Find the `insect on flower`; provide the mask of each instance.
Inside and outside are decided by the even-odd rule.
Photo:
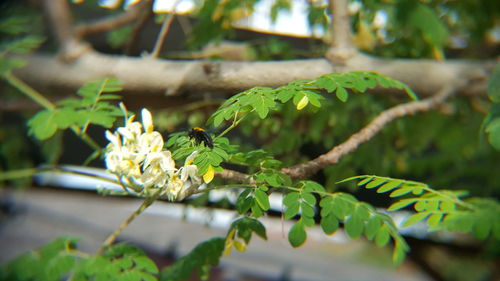
[[[207,147],[212,148],[214,147],[212,138],[210,136],[203,128],[197,127],[193,127],[189,132],[188,136],[193,139],[195,139],[196,144],[199,145],[202,141]]]

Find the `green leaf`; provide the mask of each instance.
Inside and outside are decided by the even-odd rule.
[[[0,277],[5,278],[4,280],[59,280],[71,270],[73,269],[76,264],[76,258],[72,255],[71,251],[76,249],[77,238],[69,237],[60,237],[36,251],[31,251],[20,256],[3,266],[0,271]]]
[[[386,183],[379,187],[379,188],[377,191],[377,193],[384,193],[392,190],[401,185],[404,181],[400,180],[394,180],[396,181],[391,181]]]
[[[394,211],[399,210],[407,206],[412,204],[418,200],[414,198],[410,198],[412,199],[403,199],[392,204],[388,209],[388,211]]]
[[[346,102],[348,98],[348,94],[346,90],[344,88],[340,87],[338,87],[336,91],[336,96],[340,101],[345,102]]]
[[[441,201],[440,206],[440,210],[444,212],[452,212],[456,210],[456,206],[454,202],[450,201]]]
[[[217,265],[222,254],[223,253],[225,240],[224,238],[216,237],[201,243],[196,246],[191,252],[180,258],[172,265],[162,270],[160,274],[160,280],[165,281],[174,281],[187,280],[191,275],[191,274],[197,270],[201,270],[202,267]]]
[[[426,5],[420,4],[416,4],[410,12],[409,17],[409,23],[414,26],[421,31],[425,39],[432,45],[440,49],[444,47],[448,40],[449,34],[447,28],[441,21],[437,13],[433,9]]]
[[[300,204],[302,212],[302,215],[308,217],[313,218],[315,214],[315,212],[312,206],[305,202],[303,202],[301,203]]]
[[[382,220],[378,217],[376,216],[369,218],[368,222],[365,227],[365,234],[367,238],[367,239],[371,240],[375,237],[379,230],[382,226]]]
[[[387,179],[381,178],[375,178],[375,179],[368,183],[365,187],[365,188],[370,189],[375,188],[387,182]]]
[[[325,234],[331,235],[332,234],[336,232],[339,227],[339,223],[335,216],[331,214],[328,214],[328,215],[321,218],[321,222],[320,223],[321,227]]]
[[[493,72],[490,76],[488,80],[487,93],[490,99],[494,102],[500,102],[500,64],[497,64]]]
[[[360,218],[355,216],[351,216],[346,221],[344,226],[347,233],[351,238],[359,238],[363,232],[364,224],[364,223]]]
[[[488,140],[489,142],[495,149],[500,150],[500,117],[496,117],[495,119],[489,121],[487,125],[486,124],[485,132],[488,133]]]
[[[266,211],[270,208],[270,205],[268,196],[266,193],[259,189],[256,189],[254,194],[257,202],[262,209]]]
[[[366,177],[357,184],[358,186],[362,186],[366,184],[375,178],[373,176],[369,176],[367,177]]]
[[[436,214],[432,214],[427,221],[427,224],[432,227],[438,226],[441,221],[443,217],[443,214],[441,213],[434,213]]]
[[[391,191],[390,197],[397,197],[402,196],[409,193],[413,191],[414,187],[410,186],[407,186],[403,185],[402,187],[398,188],[392,192]]]
[[[390,234],[388,229],[386,225],[383,225],[378,231],[376,235],[375,236],[375,243],[378,247],[382,247],[386,245],[389,242],[390,238]]]
[[[316,199],[313,194],[309,193],[302,193],[302,197],[308,204],[312,206],[316,205]]]
[[[298,247],[302,245],[306,240],[307,236],[303,223],[299,220],[298,222],[293,225],[289,231],[288,235],[288,239],[290,243],[293,247]]]
[[[288,206],[285,211],[284,216],[285,219],[290,219],[294,217],[299,213],[300,208],[300,204],[297,200],[296,202],[294,202],[289,205]]]
[[[297,192],[291,192],[286,195],[285,196],[283,200],[283,204],[287,206],[289,206],[294,203],[298,203],[300,196],[301,195]]]
[[[57,126],[54,121],[55,111],[43,110],[34,115],[28,122],[29,130],[29,134],[40,140],[44,140],[50,138],[55,134],[57,130]]]
[[[423,220],[429,216],[431,214],[428,212],[423,212],[421,213],[417,213],[412,215],[406,219],[402,226],[404,227],[408,227]]]

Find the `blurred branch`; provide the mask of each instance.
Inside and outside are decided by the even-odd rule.
[[[460,83],[453,85],[445,86],[439,93],[432,97],[419,101],[415,101],[395,106],[382,112],[367,125],[359,131],[351,136],[343,143],[334,147],[328,152],[314,159],[304,163],[282,169],[281,172],[295,179],[304,179],[314,174],[325,167],[338,163],[341,158],[353,152],[362,144],[368,141],[378,134],[386,125],[393,121],[406,116],[428,111],[437,107],[454,94],[457,87]],[[239,182],[243,182],[248,179],[249,175],[240,172],[229,170],[225,170],[216,176],[228,180],[234,180]],[[251,179],[249,183],[254,183]]]
[[[314,174],[318,171],[330,165],[338,163],[341,158],[353,152],[362,144],[368,141],[378,134],[386,125],[393,121],[406,116],[428,111],[440,105],[455,92],[456,86],[455,84],[446,85],[439,93],[432,97],[419,101],[415,101],[399,105],[386,110],[381,113],[362,129],[349,137],[350,138],[341,144],[334,147],[328,152],[310,161],[287,168],[282,169],[282,172],[293,178],[305,178]]]
[[[326,57],[332,62],[336,64],[344,64],[346,59],[355,55],[357,51],[353,43],[351,26],[348,9],[349,1],[347,0],[329,0],[329,8],[332,19],[330,28],[331,32],[331,47],[327,52]]]
[[[152,1],[149,1],[150,5],[145,8],[143,13],[139,16],[134,26],[131,34],[129,38],[125,44],[124,51],[123,51],[125,55],[131,55],[132,53],[140,33],[146,25],[146,24],[149,20],[153,14],[152,7]]]
[[[162,26],[153,50],[151,54],[149,55],[152,57],[157,58],[162,48],[167,36],[170,29],[170,27],[175,17],[175,13],[177,5],[179,2],[179,0],[176,0],[173,6],[171,13],[167,16],[163,22]]]
[[[328,73],[354,71],[374,71],[405,83],[420,96],[430,96],[442,89],[444,85],[463,80],[469,82],[459,89],[459,94],[471,96],[485,95],[487,76],[496,61],[448,60],[444,62],[422,59],[383,59],[360,54],[350,58],[347,65],[334,65],[324,59],[312,59],[262,62],[210,61],[195,60],[191,61],[177,61],[106,55],[93,52],[88,52],[73,63],[67,64],[45,55],[30,55],[21,57],[27,61],[27,66],[16,70],[16,75],[37,88],[52,91],[58,88],[75,89],[92,79],[112,76],[122,80],[125,90],[130,93],[145,94],[196,94],[201,100],[203,93],[212,92],[231,94],[257,86],[279,87],[292,81],[302,79],[313,79]],[[384,89],[383,94],[389,94],[402,91]]]
[[[132,6],[125,12],[121,14],[101,19],[91,23],[78,24],[75,28],[75,33],[78,38],[83,38],[89,34],[102,33],[114,30],[128,24],[132,23],[138,19],[147,10],[151,10],[152,0],[148,0],[146,1],[142,1],[137,4]]]
[[[45,11],[51,26],[51,28],[56,38],[59,45],[60,58],[66,61],[70,61],[91,50],[90,45],[84,43],[77,37],[72,25],[72,18],[68,1],[66,0],[44,0]]]

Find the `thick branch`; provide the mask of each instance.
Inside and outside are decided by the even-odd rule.
[[[359,54],[347,60],[346,65],[334,66],[325,59],[316,59],[261,62],[250,62],[176,61],[131,57],[104,55],[89,51],[72,63],[65,63],[57,60],[50,56],[34,55],[23,57],[29,62],[27,66],[16,71],[16,75],[28,83],[42,90],[67,89],[75,89],[92,79],[103,77],[117,77],[123,81],[125,90],[129,93],[137,92],[138,94],[193,93],[197,94],[211,92],[231,94],[257,86],[277,87],[298,79],[312,79],[327,73],[362,70],[367,71],[375,71],[406,83],[420,96],[431,96],[445,86],[456,81],[469,81],[469,83],[460,89],[461,94],[474,95],[484,95],[487,75],[496,61],[469,61],[461,60],[440,62],[421,59],[382,59]]]
[[[45,0],[44,3],[45,11],[49,20],[51,27],[59,45],[60,56],[63,60],[68,61],[75,59],[84,53],[90,50],[90,46],[88,44],[81,42],[76,36],[72,24],[72,19],[69,5],[67,0]]]
[[[293,178],[305,178],[314,174],[318,171],[328,166],[336,163],[344,156],[356,150],[358,146],[366,142],[375,136],[389,123],[399,118],[406,116],[428,111],[436,107],[445,101],[454,91],[454,85],[448,85],[436,96],[419,101],[415,101],[400,105],[394,107],[384,111],[374,119],[370,123],[343,143],[333,148],[328,152],[310,161],[287,168],[282,169],[282,172]]]
[[[329,5],[331,17],[332,17],[330,29],[331,35],[331,47],[327,53],[327,58],[334,63],[343,63],[347,59],[355,54],[357,51],[353,44],[352,37],[352,33],[348,8],[348,0],[329,0]]]

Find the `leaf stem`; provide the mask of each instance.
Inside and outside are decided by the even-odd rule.
[[[223,136],[229,132],[231,130],[237,126],[246,116],[246,114],[241,117],[240,119],[236,120],[238,116],[239,112],[240,111],[236,112],[235,116],[231,125],[227,128],[220,134],[215,138],[219,138]]]
[[[56,109],[56,105],[46,98],[40,93],[20,79],[10,73],[8,73],[3,75],[4,79],[12,86],[17,89],[21,92],[46,109],[52,111]],[[84,131],[83,134],[75,124],[69,127],[72,131],[100,155],[102,152],[101,147],[88,135]]]
[[[56,109],[56,106],[41,94],[23,81],[18,78],[12,74],[8,73],[3,75],[4,79],[12,86],[29,97],[37,103],[43,107],[49,110],[53,110]]]
[[[105,247],[110,246],[127,226],[139,215],[146,209],[157,199],[159,195],[161,190],[158,190],[153,196],[146,198],[140,206],[123,222],[117,230],[116,230],[110,235],[107,238],[103,243],[101,247],[98,252],[98,253],[102,253],[104,251]]]

